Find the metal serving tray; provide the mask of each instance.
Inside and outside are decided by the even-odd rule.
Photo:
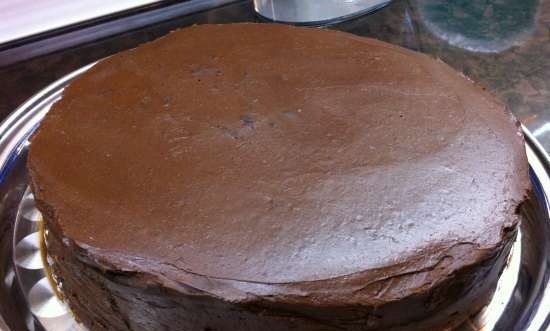
[[[86,329],[75,321],[67,306],[58,300],[44,270],[44,263],[48,263],[40,252],[40,213],[36,210],[33,197],[28,188],[28,179],[25,164],[29,145],[28,140],[54,102],[61,98],[64,88],[73,80],[94,65],[90,64],[53,83],[30,99],[13,112],[0,126],[0,319],[0,331],[74,331]],[[494,330],[515,331],[550,331],[550,221],[549,217],[550,177],[550,157],[528,130],[524,128],[527,155],[529,160],[531,178],[535,188],[536,200],[526,214],[509,258],[508,264],[501,276],[497,290],[492,300],[485,308],[454,331],[490,331]]]

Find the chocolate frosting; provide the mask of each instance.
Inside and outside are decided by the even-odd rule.
[[[32,186],[48,226],[58,242],[57,256],[63,256],[62,248],[74,250],[74,262],[101,273],[124,272],[126,288],[134,287],[137,278],[187,297],[197,294],[236,305],[258,302],[282,303],[287,311],[308,310],[312,317],[318,307],[378,307],[412,297],[432,294],[459,277],[470,280],[490,273],[489,288],[493,287],[518,220],[516,211],[530,185],[521,132],[512,116],[486,92],[444,64],[429,57],[378,41],[340,32],[264,24],[196,25],[101,61],[67,88],[63,97],[50,111],[32,140],[29,159]],[[432,308],[415,308],[395,320],[400,323],[415,321]]]

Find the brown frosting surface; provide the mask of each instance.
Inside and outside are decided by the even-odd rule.
[[[515,211],[530,186],[522,136],[513,118],[489,94],[438,60],[388,44],[339,32],[275,25],[239,24],[193,26],[102,61],[66,89],[64,96],[47,115],[32,141],[29,162],[34,193],[50,217],[48,226],[106,270],[123,270],[147,274],[164,286],[182,291],[182,286],[232,302],[266,298],[314,305],[379,304],[426,292],[464,268],[469,268],[501,252],[517,222]]]

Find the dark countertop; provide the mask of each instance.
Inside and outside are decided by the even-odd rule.
[[[550,151],[550,0],[488,0],[475,2],[463,0],[450,1],[440,0],[395,0],[387,7],[370,14],[329,27],[361,35],[373,37],[432,55],[441,59],[489,89],[540,139],[546,149]],[[139,29],[126,32],[6,66],[0,68],[0,118],[4,118],[20,104],[35,93],[55,80],[70,72],[96,60],[161,36],[172,30],[194,24],[260,21],[254,14],[251,1],[239,1],[218,8],[168,20]],[[11,55],[0,51],[0,58]]]

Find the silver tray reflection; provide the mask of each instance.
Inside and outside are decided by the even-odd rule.
[[[76,322],[65,304],[58,300],[44,270],[44,265],[47,261],[40,252],[40,228],[41,216],[35,206],[32,194],[28,188],[28,180],[25,165],[28,148],[28,139],[52,104],[60,98],[65,87],[74,79],[90,68],[92,64],[61,79],[34,96],[21,106],[0,125],[0,233],[0,274],[2,281],[0,285],[0,331],[80,331],[86,329]],[[535,189],[536,200],[526,212],[506,268],[502,274],[494,297],[486,307],[454,331],[547,331],[550,325],[550,223],[548,215],[549,207],[547,198],[550,194],[550,158],[533,136],[524,128],[526,139],[526,151],[529,159],[531,176]]]

